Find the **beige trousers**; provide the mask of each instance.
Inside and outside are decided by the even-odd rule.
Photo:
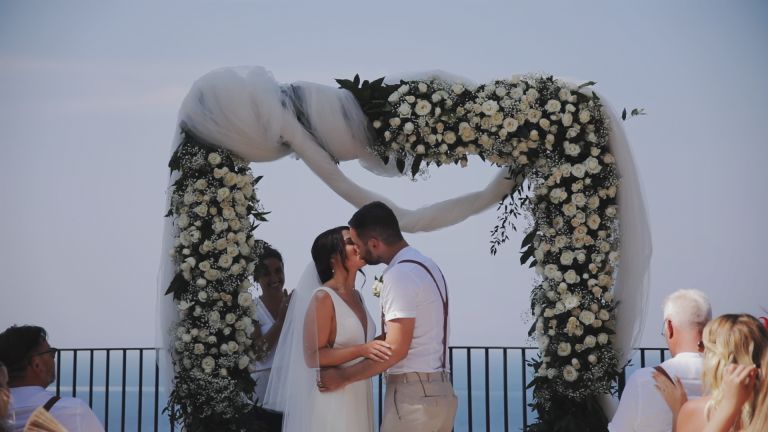
[[[447,373],[441,372],[426,373],[422,372],[414,372],[401,374],[387,374],[383,419],[380,432],[398,432],[402,431],[425,432],[451,432],[458,407],[458,399],[454,392]]]

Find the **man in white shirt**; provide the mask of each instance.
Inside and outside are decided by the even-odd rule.
[[[667,297],[663,303],[664,323],[662,332],[672,357],[660,365],[674,382],[675,377],[680,379],[689,399],[701,397],[703,358],[700,352],[703,348],[701,341],[703,328],[713,318],[710,302],[703,292],[691,289],[677,291]],[[609,426],[610,432],[648,431],[661,432],[673,431],[673,415],[656,388],[652,375],[654,368],[642,368],[633,373],[628,380],[622,394],[619,406]]]
[[[450,329],[448,315],[448,298],[447,285],[442,273],[434,261],[418,252],[404,240],[396,217],[390,208],[380,202],[373,202],[359,209],[349,222],[351,237],[357,246],[361,256],[368,264],[388,263],[383,275],[383,287],[381,291],[382,327],[386,320],[386,332],[382,331],[386,341],[391,346],[392,354],[385,362],[376,362],[366,359],[346,369],[333,368],[322,371],[318,384],[321,392],[338,390],[350,383],[362,380],[387,371],[385,403],[381,431],[431,431],[448,432],[452,430],[458,404],[450,379],[447,352]]]
[[[103,428],[96,416],[86,403],[77,398],[63,397],[58,400],[51,400],[56,396],[44,389],[56,380],[56,367],[55,360],[58,350],[50,347],[47,341],[47,333],[43,328],[35,326],[12,326],[0,334],[0,361],[6,364],[9,374],[9,385],[11,393],[10,420],[14,431],[22,432],[30,416],[34,410],[53,401],[53,406],[49,408],[50,414],[70,432],[104,432]]]

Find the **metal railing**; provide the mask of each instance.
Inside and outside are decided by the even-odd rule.
[[[57,381],[48,389],[61,396],[79,397],[88,403],[104,426],[105,430],[136,431],[148,430],[159,431],[174,431],[175,427],[162,411],[166,405],[166,397],[160,385],[159,371],[155,359],[155,348],[92,348],[88,349],[62,349],[57,362]],[[536,357],[539,348],[525,347],[485,347],[449,346],[449,362],[452,372],[451,379],[460,402],[455,425],[455,431],[478,431],[517,430],[529,423],[528,402],[532,400],[532,389],[525,389],[531,378],[525,362]],[[654,366],[664,361],[669,351],[661,348],[642,348],[619,378],[619,395],[623,390],[625,378],[639,367]],[[380,375],[373,381],[376,416],[380,425],[386,381]],[[87,376],[87,387],[85,385],[83,376]],[[109,385],[116,382],[120,385]]]

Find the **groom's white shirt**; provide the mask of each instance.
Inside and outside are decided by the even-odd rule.
[[[400,251],[392,260],[383,273],[383,286],[380,297],[385,319],[385,321],[401,318],[416,318],[413,339],[406,358],[389,368],[388,373],[395,374],[411,372],[433,372],[441,370],[443,350],[443,304],[433,278],[420,266],[410,263],[397,264],[404,260],[412,260],[420,262],[427,266],[435,277],[444,297],[446,288],[441,271],[432,259],[425,256],[409,245]],[[447,342],[450,336],[450,320],[449,318]],[[447,360],[445,369],[450,369]]]
[[[662,397],[655,388],[655,382],[651,375],[653,368],[643,368],[634,372],[627,381],[617,411],[609,425],[609,432],[629,432],[633,431],[654,432],[668,432],[672,430],[672,413]],[[672,378],[679,376],[689,399],[701,398],[701,377],[703,369],[703,358],[699,353],[683,352],[660,364]]]

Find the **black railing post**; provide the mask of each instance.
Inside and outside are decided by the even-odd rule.
[[[63,360],[63,353],[62,351],[59,355],[59,359],[56,363],[57,372],[56,373],[56,396],[60,396],[61,371],[61,364]]]
[[[521,348],[521,360],[522,364],[521,369],[522,392],[523,402],[523,423],[524,427],[527,427],[527,402],[526,365],[526,361],[525,348]]]
[[[125,432],[125,409],[126,387],[126,374],[127,364],[126,366],[127,358],[127,349],[122,350],[123,355],[122,364],[122,381],[121,404],[121,432]]]
[[[140,348],[139,353],[139,383],[138,406],[138,427],[137,432],[141,432],[142,424],[143,386],[143,354],[144,350]]]
[[[508,391],[507,358],[507,348],[503,348],[503,387],[504,415],[504,428],[505,432],[508,432],[509,428],[508,423]]]
[[[643,368],[645,368],[645,349],[641,348],[640,349],[641,359],[641,363],[640,367]]]
[[[466,348],[467,356],[467,374],[468,396],[468,422],[469,432],[472,432],[473,428],[472,415],[472,388],[471,377],[472,373],[471,366],[471,348]]]
[[[158,430],[158,413],[159,407],[158,409],[159,399],[159,367],[157,363],[157,353],[156,351],[155,374],[155,379],[154,402],[154,431],[157,432]],[[168,397],[168,395],[165,396]]]
[[[90,365],[89,370],[90,368],[89,375],[89,406],[92,410],[93,406],[93,385],[94,363],[94,350],[90,348]]]
[[[106,349],[106,372],[105,395],[105,419],[104,424],[105,432],[108,432],[109,400],[109,384],[110,362],[110,349]]]
[[[77,381],[77,356],[78,352],[77,350],[73,350],[73,368],[72,389],[72,397],[76,397]]]
[[[487,346],[484,350],[485,359],[484,357],[485,377],[485,403],[486,425],[486,432],[490,432],[490,392],[489,385],[490,387],[489,372],[489,349]]]

